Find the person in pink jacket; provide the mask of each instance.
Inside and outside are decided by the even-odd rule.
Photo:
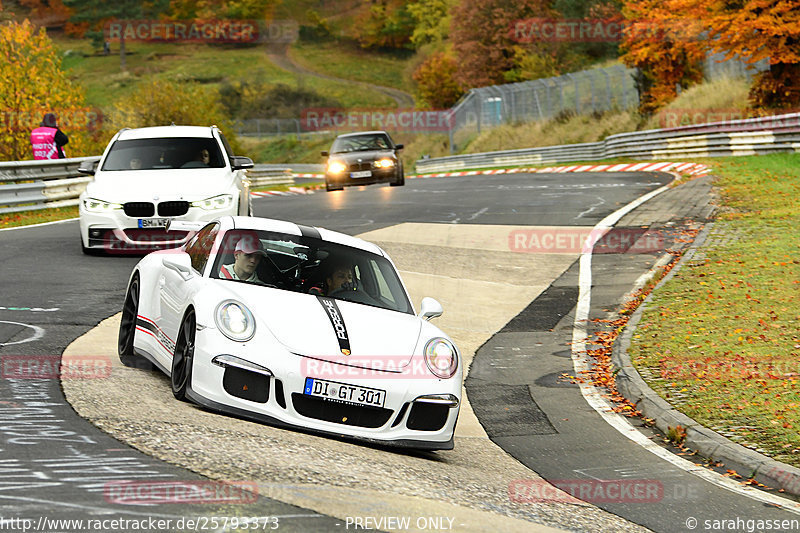
[[[33,130],[31,134],[31,143],[35,160],[60,159],[66,157],[62,147],[68,143],[68,137],[57,126],[56,116],[52,113],[46,113],[39,127]]]

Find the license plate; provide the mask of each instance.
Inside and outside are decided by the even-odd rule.
[[[304,394],[315,397],[352,404],[379,407],[383,407],[386,395],[386,390],[375,389],[320,379],[307,377],[305,381]]]
[[[156,228],[165,227],[170,219],[168,218],[151,218],[147,219],[139,219],[138,226],[140,228]]]
[[[372,175],[372,171],[368,170],[364,170],[366,171],[359,171],[353,172],[350,174],[351,178],[356,178],[371,177]]]

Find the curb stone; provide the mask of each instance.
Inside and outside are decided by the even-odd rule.
[[[616,381],[618,391],[636,406],[643,416],[654,420],[657,428],[665,434],[678,426],[685,428],[686,434],[684,445],[704,457],[722,463],[729,469],[734,470],[746,479],[753,478],[757,482],[795,496],[800,495],[800,469],[777,461],[734,442],[714,431],[703,426],[675,408],[649,387],[632,364],[627,351],[636,328],[655,291],[672,278],[685,262],[690,260],[703,245],[715,223],[705,225],[687,251],[672,270],[660,281],[633,314],[625,328],[613,346],[612,361],[617,370]]]

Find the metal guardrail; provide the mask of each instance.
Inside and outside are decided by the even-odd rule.
[[[0,214],[78,205],[78,198],[92,178],[81,174],[76,170],[83,161],[98,161],[100,156],[53,160],[0,162]],[[256,165],[247,173],[252,188],[270,185],[294,183],[293,165]],[[304,168],[296,170],[302,174]]]
[[[800,113],[766,117],[619,134],[613,135],[599,142],[543,147],[423,159],[416,161],[416,172],[421,173],[431,173],[465,169],[525,165],[547,165],[560,163],[618,158],[651,159],[709,157],[751,155],[779,152],[800,152]]]

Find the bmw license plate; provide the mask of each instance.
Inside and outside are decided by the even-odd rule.
[[[304,394],[310,396],[359,405],[383,407],[386,395],[386,390],[375,389],[320,379],[308,377],[305,380]]]
[[[170,219],[168,218],[151,218],[147,219],[139,219],[138,226],[140,228],[162,228],[166,226]]]
[[[358,178],[371,177],[372,175],[372,171],[370,170],[364,170],[366,171],[361,171],[351,172],[350,176],[352,177],[350,178]]]

